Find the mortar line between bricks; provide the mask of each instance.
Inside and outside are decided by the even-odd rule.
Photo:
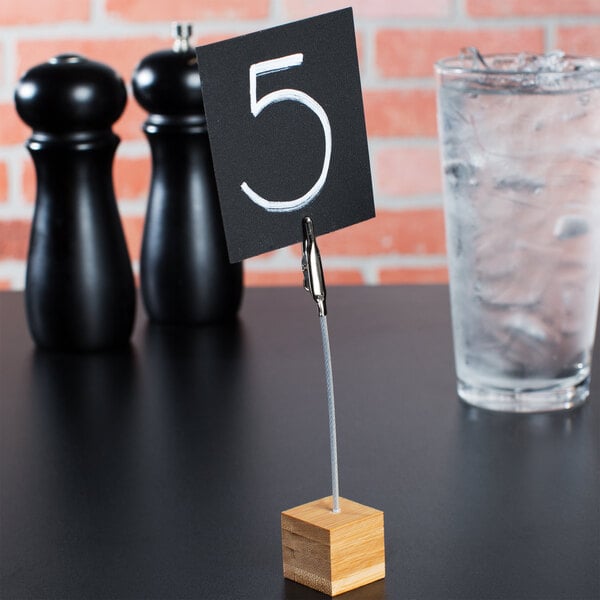
[[[281,2],[277,0],[270,0],[269,14],[271,18],[278,21],[286,18],[284,13],[283,6]]]
[[[324,269],[346,270],[357,269],[366,266],[374,266],[378,268],[436,268],[447,264],[445,254],[396,254],[384,255],[380,254],[367,256],[363,255],[337,255],[329,254],[322,256]],[[245,268],[253,272],[287,271],[297,269],[300,257],[293,257],[283,256],[261,260],[260,256],[246,261]]]
[[[25,147],[26,138],[24,138],[22,143],[17,144],[13,145],[0,145],[0,160],[8,160],[12,157],[15,157],[21,160],[25,159],[30,160],[30,157]]]
[[[5,259],[0,262],[0,274],[4,273],[5,269],[9,269],[17,267],[22,267],[26,261],[12,258],[8,258],[10,259]]]
[[[378,196],[376,199],[376,209],[388,212],[398,213],[410,211],[417,209],[435,209],[443,207],[442,191],[436,194],[426,194],[397,197],[384,197]]]
[[[382,137],[372,138],[368,139],[369,149],[376,152],[381,150],[390,149],[423,148],[436,148],[438,144],[438,139],[434,136],[431,137],[419,136],[407,138],[393,137],[386,138]]]
[[[0,263],[0,278],[7,279],[11,282],[11,289],[16,290],[21,290],[24,288],[25,280],[26,260],[8,259],[3,259]]]
[[[445,31],[486,29],[501,30],[511,30],[515,28],[540,28],[551,22],[559,22],[561,26],[591,26],[600,24],[600,14],[596,15],[582,15],[564,16],[557,15],[522,17],[507,17],[475,18],[463,17],[456,19],[420,19],[416,20],[402,19],[397,20],[393,18],[362,21],[358,22],[357,29],[368,25],[377,30],[415,30],[440,29]]]
[[[457,28],[461,25],[475,26],[480,25],[497,27],[534,24],[557,20],[566,25],[574,24],[584,25],[600,21],[600,11],[596,14],[557,14],[498,16],[471,16],[465,13],[457,12],[455,16],[406,17],[400,16],[365,17],[355,16],[355,24],[357,29],[368,26],[374,28],[398,28],[405,29],[430,27]],[[109,24],[112,31],[123,31],[148,32],[161,30],[173,20],[168,18],[149,21],[121,20],[105,12],[106,21],[78,20],[7,25],[0,23],[0,33],[12,32],[21,37],[25,31],[31,38],[55,30],[79,32],[96,29],[104,31]],[[258,19],[249,19],[241,18],[231,19],[224,17],[202,19],[193,17],[189,20],[201,31],[236,30],[248,30],[257,31],[261,28],[280,25],[296,20],[281,14]],[[459,12],[461,4],[458,0]]]
[[[541,27],[545,24],[559,22],[561,27],[576,26],[591,26],[600,24],[600,14],[594,15],[553,15],[506,17],[477,17],[461,16],[455,19],[445,17],[413,18],[396,17],[368,19],[356,18],[356,28],[413,30],[411,29],[442,29],[446,30],[465,29],[510,29],[514,27]],[[89,38],[91,34],[101,39],[136,37],[147,35],[158,35],[168,39],[170,34],[170,20],[145,22],[121,21],[110,18],[105,21],[73,21],[24,25],[0,25],[0,35],[5,39],[9,34],[23,41],[40,41],[46,39],[57,39],[62,37]],[[248,33],[285,23],[285,21],[269,17],[261,20],[227,19],[192,20],[196,32],[194,37],[215,33]]]
[[[435,81],[433,75],[433,64],[431,77],[423,77],[419,78],[411,77],[394,77],[378,78],[372,81],[363,79],[363,93],[373,91],[399,90],[403,91],[418,90],[424,89],[427,90],[435,89]]]
[[[454,15],[459,19],[462,20],[469,17],[468,16],[465,4],[465,0],[453,0]]]
[[[147,197],[140,198],[131,199],[123,198],[117,198],[117,203],[119,214],[123,217],[145,217],[147,202]]]
[[[22,183],[24,171],[24,160],[20,153],[14,153],[6,159],[8,175],[7,201],[3,205],[0,211],[0,216],[4,210],[9,214],[9,218],[12,218],[12,215],[19,212],[23,207],[27,207],[30,219],[33,215],[33,206],[26,202],[26,199],[23,194]]]
[[[363,58],[362,62],[359,55],[359,61],[365,72],[361,74],[361,86],[364,90],[365,85],[365,81],[377,80],[378,76],[376,62],[375,33],[371,27],[363,27],[359,29],[362,37],[362,52]]]
[[[121,141],[117,149],[116,156],[118,158],[138,159],[137,158],[143,159],[147,157],[150,161],[149,144],[144,140],[124,140],[126,141]],[[130,101],[135,101],[132,96]],[[142,124],[140,121],[140,128]]]
[[[366,286],[370,286],[379,285],[379,269],[367,265],[360,269]]]
[[[60,39],[64,38],[71,39],[124,39],[140,37],[162,37],[166,41],[170,40],[170,20],[145,23],[133,22],[119,22],[110,20],[105,22],[63,22],[50,25],[46,24],[39,24],[8,26],[0,26],[0,36],[11,34],[20,41],[31,42]],[[206,35],[228,33],[235,35],[241,35],[276,25],[278,23],[264,22],[255,24],[249,21],[208,21],[191,20],[194,26],[193,42],[198,38]]]
[[[361,261],[363,260],[367,263],[376,264],[380,267],[389,268],[402,268],[406,267],[413,268],[421,267],[425,268],[429,267],[433,268],[447,265],[446,254],[391,254],[389,255],[373,255],[361,257]]]
[[[96,24],[106,24],[108,15],[106,9],[106,0],[89,0],[90,4],[90,22]]]
[[[0,206],[0,221],[22,221],[24,220],[29,221],[33,219],[34,205],[33,201],[28,203],[25,199],[17,198],[16,202],[13,203],[9,196],[9,201],[1,205]]]
[[[557,25],[548,25],[545,29],[544,41],[545,43],[545,51],[548,52],[557,49]]]

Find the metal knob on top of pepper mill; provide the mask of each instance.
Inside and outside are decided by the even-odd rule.
[[[151,148],[152,158],[152,178],[143,239],[140,270],[142,295],[150,320],[166,323],[195,324],[217,321],[232,317],[237,313],[242,298],[242,264],[229,264],[205,120],[200,79],[195,54],[189,43],[191,25],[174,24],[175,39],[172,49],[155,52],[142,59],[133,75],[133,92],[139,104],[150,113],[143,127]]]
[[[20,116],[34,131],[26,144],[34,162],[37,178],[36,204],[31,230],[25,293],[27,319],[32,336],[37,344],[46,348],[84,351],[104,349],[126,344],[131,334],[135,312],[135,284],[112,184],[112,163],[119,139],[110,128],[123,112],[126,102],[126,91],[123,80],[109,67],[74,54],[63,54],[28,70],[20,80],[15,92],[16,107]]]

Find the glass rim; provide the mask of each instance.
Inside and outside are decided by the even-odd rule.
[[[466,55],[460,55],[439,59],[434,64],[436,72],[440,74],[491,75],[516,76],[532,75],[573,76],[600,72],[600,57],[585,55],[579,55],[565,54],[562,58],[578,63],[582,68],[567,71],[545,70],[534,71],[523,69],[507,69],[487,68],[483,66],[465,66],[468,61],[473,62],[473,58]],[[542,53],[535,53],[515,52],[513,53],[494,53],[482,55],[484,59],[501,58],[507,59],[516,58],[524,54],[534,57],[546,56]]]

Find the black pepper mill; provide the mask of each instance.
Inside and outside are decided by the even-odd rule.
[[[131,334],[135,311],[135,290],[132,270],[116,203],[112,181],[112,162],[119,140],[110,128],[123,111],[126,103],[126,90],[122,79],[109,67],[73,54],[63,54],[32,68],[23,75],[15,91],[16,108],[20,116],[34,131],[26,144],[35,164],[37,179],[36,205],[32,224],[27,267],[25,297],[27,318],[32,337],[39,346],[55,349],[85,351],[105,349],[126,344]]]
[[[133,92],[139,104],[150,113],[143,127],[150,144],[152,156],[152,179],[143,239],[140,270],[142,295],[148,315],[153,321],[175,324],[197,324],[217,321],[233,317],[239,308],[242,295],[242,264],[229,264],[206,126],[200,79],[194,50],[190,46],[191,25],[174,24],[174,44],[172,49],[155,52],[142,59],[133,74]]]

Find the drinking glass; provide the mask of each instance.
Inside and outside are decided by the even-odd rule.
[[[476,49],[466,49],[461,56],[440,60],[436,65],[438,122],[444,186],[444,201],[453,330],[458,395],[466,402],[484,408],[516,412],[532,412],[571,408],[584,402],[589,394],[591,360],[597,318],[600,277],[600,59],[552,54],[539,56],[530,54],[481,56]]]

